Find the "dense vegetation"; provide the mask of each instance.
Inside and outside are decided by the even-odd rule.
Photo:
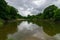
[[[53,5],[52,5],[48,6],[48,7],[44,9],[43,13],[39,13],[38,15],[34,15],[32,16],[28,15],[28,20],[29,18],[32,19],[44,19],[42,20],[47,19],[57,21],[59,21],[60,19],[60,10],[57,6]]]
[[[6,0],[0,0],[0,19],[3,19],[5,21],[16,19],[20,17],[22,15],[19,15],[17,9],[14,8],[14,7],[7,5],[8,4],[4,1]]]
[[[4,20],[5,21],[12,20],[20,18],[29,19],[43,19],[56,20],[60,20],[60,9],[54,5],[51,5],[44,9],[43,13],[39,13],[38,15],[31,15],[33,16],[28,15],[28,17],[22,17],[22,16],[18,14],[18,10],[11,6],[7,5],[8,4],[4,1],[6,0],[0,0],[0,19]]]

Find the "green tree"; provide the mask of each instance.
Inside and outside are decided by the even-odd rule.
[[[44,17],[44,18],[48,19],[53,18],[55,12],[54,11],[58,8],[54,5],[51,5],[46,8],[45,9],[43,13]]]
[[[4,0],[0,0],[0,18],[5,19],[4,17],[7,15],[5,15],[6,13],[6,9],[5,9],[7,5],[7,4]]]
[[[18,11],[18,10],[11,6],[7,5],[7,2],[6,4],[5,0],[0,0],[0,18],[6,21],[9,20],[16,19],[17,17],[18,16],[20,15],[18,13],[17,15]],[[21,17],[22,16],[20,16],[20,17]]]
[[[12,8],[11,6],[10,13],[9,15],[11,16],[11,19],[16,19],[17,13],[18,12],[17,9],[16,10],[13,6]]]
[[[54,18],[56,20],[60,20],[60,9],[58,9],[55,11]]]

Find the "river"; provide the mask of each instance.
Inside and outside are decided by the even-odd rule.
[[[12,22],[4,24],[3,27],[0,28],[0,40],[60,40],[60,23],[48,22],[42,22],[34,21],[36,22],[25,21],[21,21],[19,22]]]

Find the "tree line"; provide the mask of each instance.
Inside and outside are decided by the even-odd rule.
[[[33,16],[28,15],[27,19],[30,19],[28,18],[33,19],[47,19],[56,21],[60,21],[60,10],[57,6],[53,5],[49,5],[51,6],[46,7],[43,12],[44,13],[40,13],[36,15],[31,15]]]
[[[8,4],[4,1],[6,0],[0,0],[0,19],[6,20],[4,21],[17,19],[19,18],[20,20],[20,18],[27,19],[43,19],[56,20],[60,20],[60,10],[57,6],[53,5],[51,5],[45,8],[43,12],[44,13],[40,13],[36,15],[31,15],[33,16],[28,15],[28,17],[24,17],[19,14],[18,15],[18,10],[13,7],[9,5],[6,5]]]
[[[8,4],[4,1],[6,0],[0,0],[0,19],[6,20],[4,21],[16,19],[22,17],[22,16],[18,14],[18,10],[13,7],[9,5],[6,5]]]

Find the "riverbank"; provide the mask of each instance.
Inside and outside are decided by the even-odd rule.
[[[53,20],[47,19],[16,19],[4,21],[5,20],[0,19],[0,25],[4,24],[5,23],[11,22],[22,21],[27,21],[38,22],[36,21],[42,22],[40,21],[47,22],[57,22]],[[60,21],[56,21],[58,22],[60,22]]]
[[[0,19],[0,27],[4,24],[4,20]]]

